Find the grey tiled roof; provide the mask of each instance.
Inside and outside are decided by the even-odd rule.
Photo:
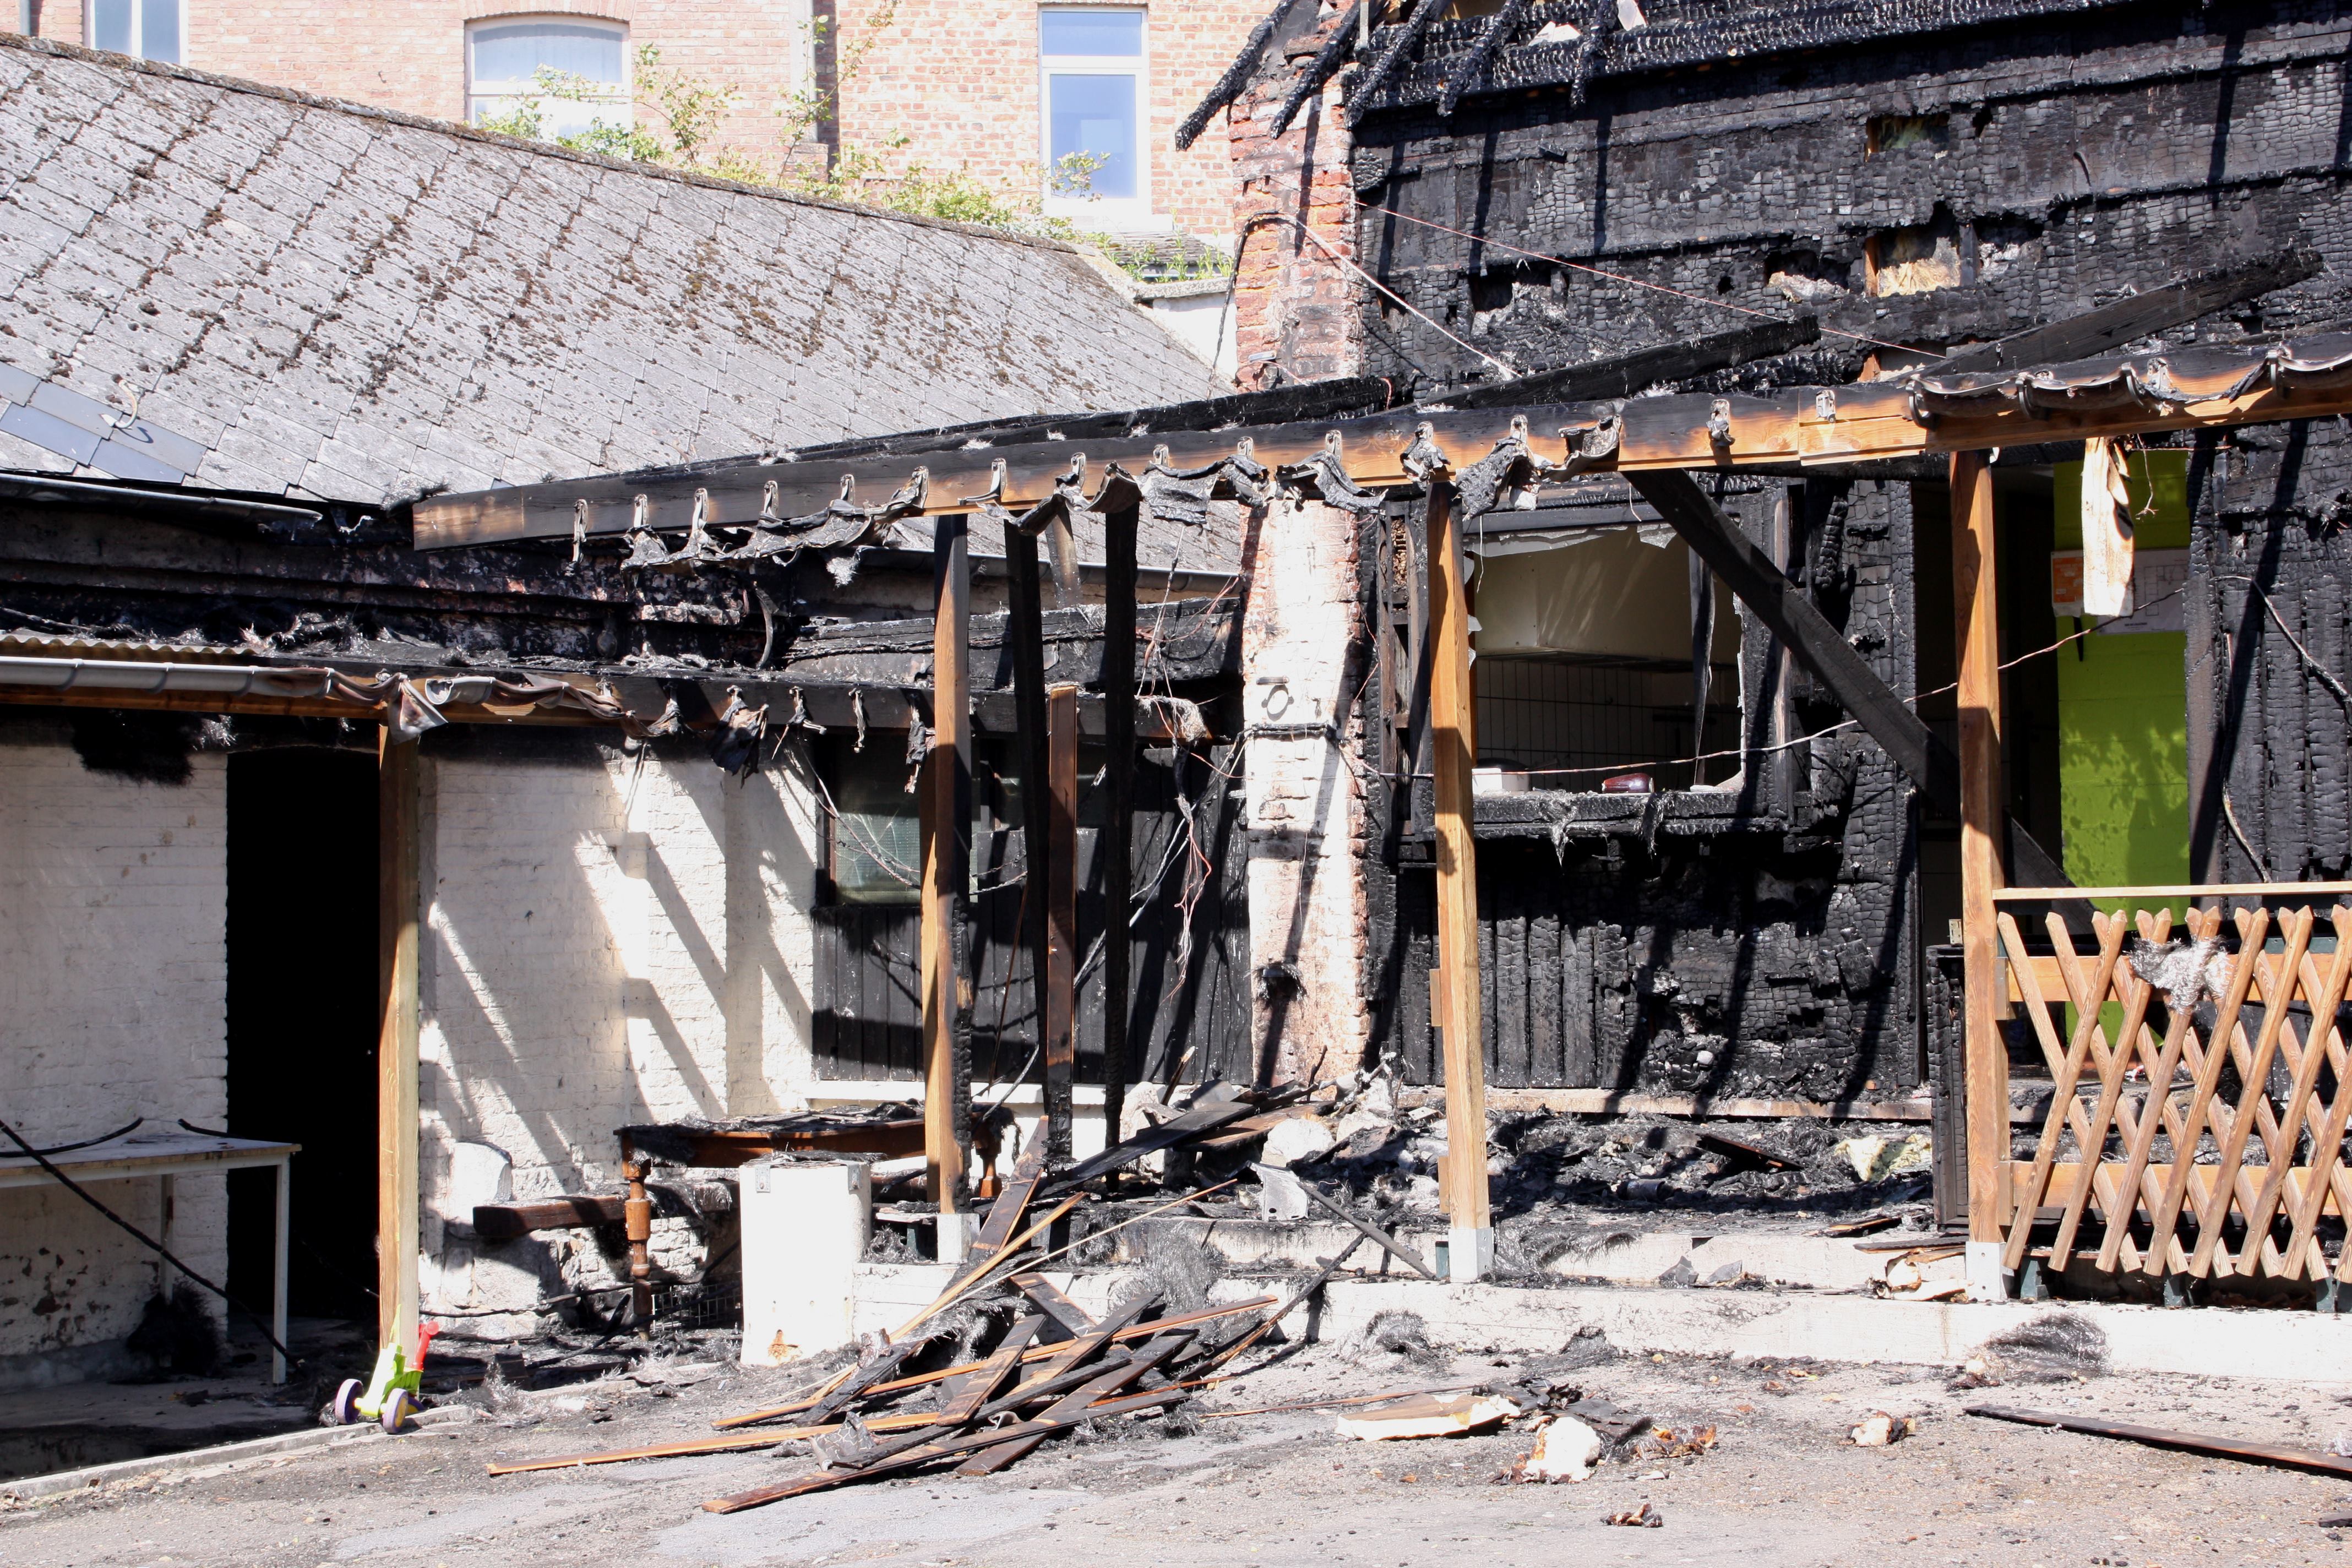
[[[1230,390],[1074,251],[1045,242],[792,197],[483,136],[463,128],[0,35],[0,468],[91,473],[361,502],[565,478],[992,417],[1166,404]]]

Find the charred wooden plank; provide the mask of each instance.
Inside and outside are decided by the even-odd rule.
[[[1650,387],[1791,352],[1819,340],[1818,319],[1807,315],[1791,321],[1764,321],[1686,342],[1664,343],[1588,363],[1486,384],[1444,390],[1422,400],[1457,410],[1631,397]]]
[[[473,1226],[478,1237],[488,1242],[507,1242],[536,1231],[586,1227],[623,1223],[625,1200],[620,1195],[604,1196],[582,1195],[526,1204],[477,1205],[473,1211]]]
[[[2008,370],[2084,359],[2117,350],[2135,341],[2186,324],[2219,310],[2307,280],[2325,270],[2321,257],[2308,247],[2297,245],[2266,255],[2230,260],[2084,313],[1954,353],[1932,366],[1936,373]]]
[[[1969,1415],[2129,1441],[2151,1446],[2341,1476],[2352,1476],[2352,1460],[2322,1451],[2260,1443],[2014,1407],[1986,1405],[1967,1407]]]

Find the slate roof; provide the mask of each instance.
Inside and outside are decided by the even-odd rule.
[[[739,454],[1007,416],[1139,407],[1230,391],[1073,249],[1055,243],[795,197],[483,135],[458,126],[0,34],[0,468],[81,473],[366,503]]]

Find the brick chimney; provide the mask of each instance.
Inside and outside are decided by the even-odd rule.
[[[1235,219],[1239,237],[1234,300],[1239,385],[1248,391],[1356,374],[1362,363],[1362,331],[1358,310],[1360,279],[1334,257],[1354,259],[1356,249],[1349,162],[1352,145],[1337,79],[1300,108],[1284,135],[1271,135],[1272,123],[1298,75],[1344,17],[1336,9],[1313,29],[1281,46],[1286,69],[1266,72],[1231,109],[1227,129],[1236,179]]]

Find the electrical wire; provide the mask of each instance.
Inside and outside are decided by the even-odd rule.
[[[47,1174],[129,1235],[157,1254],[190,1281],[202,1287],[255,1321],[264,1340],[293,1367],[305,1363],[273,1334],[269,1321],[219,1286],[194,1270],[161,1243],[120,1215],[54,1164],[44,1151],[35,1148],[4,1120],[0,1120],[0,1131],[25,1154],[34,1159]]]
[[[37,1156],[71,1152],[90,1147],[122,1137],[143,1124],[143,1116],[134,1118],[123,1126],[107,1133],[92,1138],[27,1151]]]
[[[1455,335],[1397,293],[1349,258],[1339,253],[1301,220],[1284,213],[1256,213],[1244,222],[1236,241],[1236,271],[1238,275],[1238,258],[1251,230],[1261,224],[1272,222],[1288,223],[1323,251],[1328,258],[1354,272],[1372,288],[1459,347],[1485,361],[1507,377],[1515,377],[1519,374],[1514,366]]]

